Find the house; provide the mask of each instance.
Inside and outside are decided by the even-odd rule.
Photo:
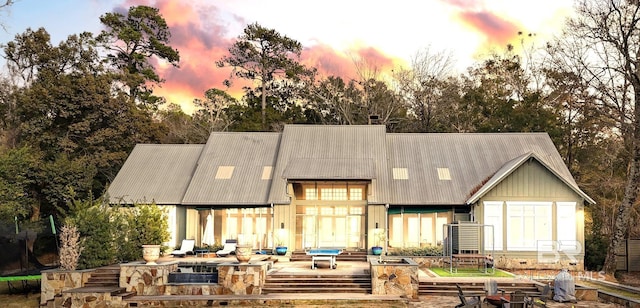
[[[492,239],[485,238],[487,248],[496,257],[537,268],[563,259],[578,267],[582,267],[584,256],[584,206],[595,202],[579,188],[547,133],[494,133],[486,134],[424,133],[388,133],[382,125],[340,126],[286,125],[281,133],[259,132],[213,132],[205,145],[137,145],[108,189],[111,203],[136,203],[153,202],[166,208],[169,215],[173,247],[185,237],[201,241],[207,216],[213,216],[214,235],[219,243],[227,239],[237,239],[261,249],[283,244],[294,250],[316,247],[338,247],[364,250],[381,244],[374,232],[383,230],[387,248],[442,245],[444,226],[451,223],[469,221],[492,226]]]

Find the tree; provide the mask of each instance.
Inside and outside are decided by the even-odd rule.
[[[616,121],[616,127],[608,133],[620,132],[627,151],[627,174],[624,195],[616,211],[611,240],[608,247],[604,270],[610,274],[616,270],[616,247],[624,241],[629,231],[632,209],[637,202],[640,179],[640,52],[640,7],[638,1],[614,0],[601,1],[584,0],[577,3],[577,15],[569,20],[565,34],[554,46],[562,56],[563,63],[570,63],[570,67],[574,69],[576,76],[580,76],[585,84],[589,85],[589,89],[597,98],[601,114],[610,117]]]
[[[244,34],[238,37],[237,41],[230,47],[228,55],[216,62],[218,67],[228,66],[233,68],[232,77],[242,78],[259,82],[261,90],[261,113],[262,129],[266,131],[266,120],[268,87],[276,78],[289,79],[297,79],[301,75],[309,72],[298,61],[303,46],[297,41],[282,35],[275,30],[263,27],[256,22],[247,26],[244,30]],[[230,81],[226,79],[225,84],[230,85]]]
[[[7,9],[16,1],[13,0],[4,0],[0,1],[0,12]],[[0,27],[4,30],[6,30],[5,24],[4,23],[0,21]]]
[[[106,26],[108,30],[103,30],[98,38],[106,49],[111,52],[107,57],[113,65],[124,74],[124,83],[127,87],[131,101],[138,101],[155,107],[164,100],[152,95],[153,87],[148,83],[158,84],[164,81],[157,73],[150,60],[153,57],[177,67],[180,59],[179,52],[168,45],[171,34],[165,20],[159,13],[157,8],[146,6],[136,6],[129,8],[127,16],[118,13],[108,13],[100,17],[100,21]]]
[[[227,129],[230,124],[225,113],[224,112],[225,108],[232,104],[236,103],[237,100],[224,91],[216,88],[205,90],[204,99],[195,99],[193,104],[200,108],[194,113],[194,120],[206,133],[207,138],[210,133],[214,131],[222,131]]]
[[[102,194],[105,184],[114,177],[135,143],[157,141],[163,127],[153,121],[149,112],[139,108],[113,85],[120,82],[120,75],[108,72],[102,65],[93,36],[89,32],[71,36],[57,46],[51,45],[48,34],[43,28],[36,31],[28,30],[5,47],[7,63],[10,69],[24,76],[24,86],[14,91],[9,102],[13,107],[4,109],[11,111],[16,131],[16,146],[29,145],[40,153],[42,161],[40,172],[42,177],[38,183],[37,195],[39,203],[48,215],[57,208],[65,208],[68,188],[73,188],[82,198],[92,191],[97,195]]]
[[[402,69],[394,73],[394,77],[397,84],[399,93],[408,105],[410,114],[414,116],[417,120],[416,131],[421,132],[429,132],[442,131],[441,118],[444,114],[445,107],[443,103],[447,100],[447,94],[446,89],[449,85],[447,82],[452,73],[454,62],[452,54],[444,52],[434,52],[429,49],[425,49],[417,53],[412,57],[409,69]]]

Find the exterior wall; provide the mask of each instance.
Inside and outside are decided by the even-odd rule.
[[[366,224],[367,228],[366,237],[367,248],[371,247],[376,246],[386,247],[386,236],[377,238],[376,231],[383,233],[383,235],[387,234],[388,228],[387,226],[386,209],[384,205],[368,205],[366,213]],[[378,227],[378,230],[376,230],[376,223]]]
[[[503,227],[502,250],[495,252],[496,266],[506,268],[551,268],[555,269],[566,268],[577,270],[583,270],[584,251],[574,256],[578,262],[573,262],[559,255],[559,260],[554,264],[538,262],[538,251],[521,251],[507,250],[507,241],[508,233],[506,228],[507,224],[507,202],[520,201],[543,202],[551,202],[552,220],[551,225],[552,229],[551,236],[553,241],[558,239],[557,227],[558,223],[557,210],[557,202],[576,202],[576,239],[584,248],[584,200],[537,161],[529,160],[479,200],[473,211],[474,220],[482,224],[484,219],[484,213],[483,202],[503,202]]]
[[[282,245],[288,247],[290,252],[292,249],[290,248],[295,247],[296,240],[295,237],[296,224],[295,215],[295,204],[293,201],[291,205],[274,205],[274,240],[276,245]]]

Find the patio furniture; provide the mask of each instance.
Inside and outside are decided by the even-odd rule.
[[[542,293],[538,294],[527,294],[527,301],[529,306],[532,307],[541,307],[546,308],[547,301],[551,298],[551,288],[549,284],[547,284],[543,289]]]
[[[516,290],[509,295],[509,298],[505,297],[501,297],[501,303],[503,308],[523,308],[527,307],[528,302],[527,304],[525,293],[519,290]]]
[[[485,299],[482,301],[500,308],[501,304],[501,298],[509,298],[509,294],[505,294],[505,290],[498,288],[497,280],[491,279],[484,282],[486,283],[484,288],[485,292]]]
[[[235,252],[237,245],[237,240],[233,239],[226,239],[224,245],[222,249],[217,251],[216,254],[219,257],[225,257],[231,254],[235,253]]]
[[[481,304],[480,295],[473,294],[469,294],[464,292],[463,291],[459,284],[455,284],[458,290],[458,296],[459,298],[461,303],[455,306],[457,308],[472,308],[478,307],[476,308],[481,308]]]
[[[311,255],[312,259],[311,269],[316,269],[316,261],[329,261],[331,270],[337,268],[336,260],[336,256],[340,254],[343,251],[340,249],[311,249],[306,252],[307,255]]]
[[[195,240],[191,239],[183,239],[182,243],[181,244],[180,249],[172,251],[171,255],[175,257],[184,257],[188,254],[195,254],[193,250],[194,250],[195,244]]]

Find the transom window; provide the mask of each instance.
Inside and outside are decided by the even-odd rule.
[[[365,186],[362,184],[356,184],[352,185],[344,184],[342,185],[302,185],[302,188],[296,193],[296,197],[302,200],[312,200],[335,201],[345,201],[349,200],[354,201],[358,201],[365,200]]]

